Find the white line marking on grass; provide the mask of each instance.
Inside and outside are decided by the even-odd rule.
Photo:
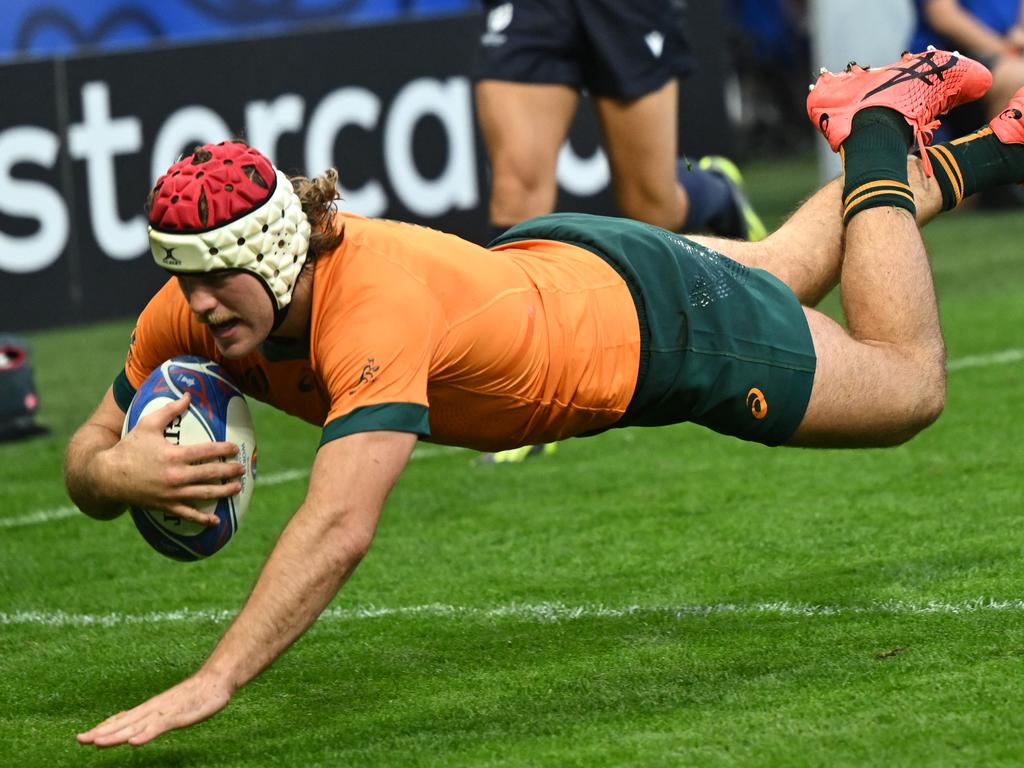
[[[638,615],[679,619],[702,618],[719,615],[793,617],[815,618],[848,615],[958,615],[984,613],[1024,612],[1024,599],[977,598],[957,602],[935,600],[923,602],[883,601],[857,606],[797,603],[784,601],[743,604],[726,603],[702,605],[698,604],[609,606],[602,604],[567,605],[562,603],[514,603],[490,607],[478,607],[441,604],[387,608],[371,606],[327,609],[319,621],[350,621],[394,617],[408,617],[430,619],[506,619],[557,623],[583,619],[630,618]],[[115,612],[102,614],[77,614],[60,611],[34,611],[0,612],[0,626],[20,625],[58,627],[145,625],[167,623],[211,622],[226,623],[235,617],[237,611],[209,609],[182,609],[173,611],[128,614]]]
[[[73,506],[66,506],[49,510],[43,510],[34,512],[19,516],[8,518],[0,518],[0,529],[17,527],[43,523],[66,518],[79,514],[79,510]]]
[[[18,516],[7,518],[0,517],[0,529],[20,527],[44,523],[76,516],[81,514],[77,508],[71,505],[53,509],[37,511]],[[310,473],[309,468],[286,470],[257,476],[257,487],[272,486],[308,477]],[[417,448],[411,456],[411,460],[432,458],[466,450],[460,448],[445,446],[432,446],[424,448]]]
[[[997,365],[1009,364],[1024,361],[1024,349],[1015,348],[987,354],[966,356],[949,361],[947,365],[947,370],[952,371],[973,368],[987,367]]]

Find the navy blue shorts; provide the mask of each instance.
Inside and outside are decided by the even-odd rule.
[[[484,0],[485,14],[474,74],[475,80],[490,79],[532,84],[560,84],[587,91],[592,95],[624,99],[635,99],[657,90],[671,80],[689,73],[693,61],[683,31],[684,3],[680,0]]]

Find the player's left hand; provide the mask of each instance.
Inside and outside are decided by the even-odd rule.
[[[146,744],[167,731],[189,726],[209,718],[225,707],[231,698],[232,690],[228,685],[200,672],[175,686],[132,709],[112,716],[90,730],[77,735],[77,742],[103,748],[117,746],[126,743],[136,747]]]

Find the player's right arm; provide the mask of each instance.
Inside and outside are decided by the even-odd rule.
[[[210,443],[187,446],[173,445],[164,438],[164,431],[170,422],[188,408],[188,395],[143,417],[122,440],[121,435],[124,414],[117,404],[111,386],[95,411],[71,438],[66,452],[64,477],[69,497],[87,515],[100,520],[114,519],[129,505],[150,509],[160,509],[203,524],[217,524],[216,515],[200,513],[195,507],[196,502],[231,496],[240,490],[238,479],[245,469],[234,460],[238,447],[228,443]]]

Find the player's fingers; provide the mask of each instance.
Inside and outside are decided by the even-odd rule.
[[[241,486],[236,480],[224,483],[204,484],[199,483],[183,487],[180,491],[180,498],[187,501],[197,503],[210,502],[235,495],[241,490]]]
[[[216,442],[212,443],[199,443],[181,447],[181,454],[184,460],[190,463],[210,462],[214,461],[235,459],[239,451],[238,446],[229,442]]]
[[[163,724],[150,723],[127,739],[127,743],[135,747],[141,746],[153,740],[168,730],[177,726],[170,726]]]
[[[172,421],[186,411],[190,402],[190,395],[186,391],[179,399],[173,400],[140,419],[138,426],[143,426],[158,429],[162,432]]]
[[[182,485],[200,485],[215,484],[233,481],[245,474],[245,468],[237,462],[217,462],[215,463],[205,463],[189,466],[182,473]]]
[[[98,746],[110,746],[112,741],[116,744],[116,735],[129,728],[137,721],[138,717],[134,710],[128,710],[116,714],[108,718],[87,732],[78,735],[79,742],[85,744],[94,744]]]
[[[131,711],[121,711],[107,718],[87,731],[78,734],[79,740],[90,739],[112,727],[116,727],[131,715]]]
[[[203,513],[193,507],[183,504],[172,504],[167,507],[167,512],[187,520],[209,526],[217,525],[220,519],[215,515],[211,513]]]

